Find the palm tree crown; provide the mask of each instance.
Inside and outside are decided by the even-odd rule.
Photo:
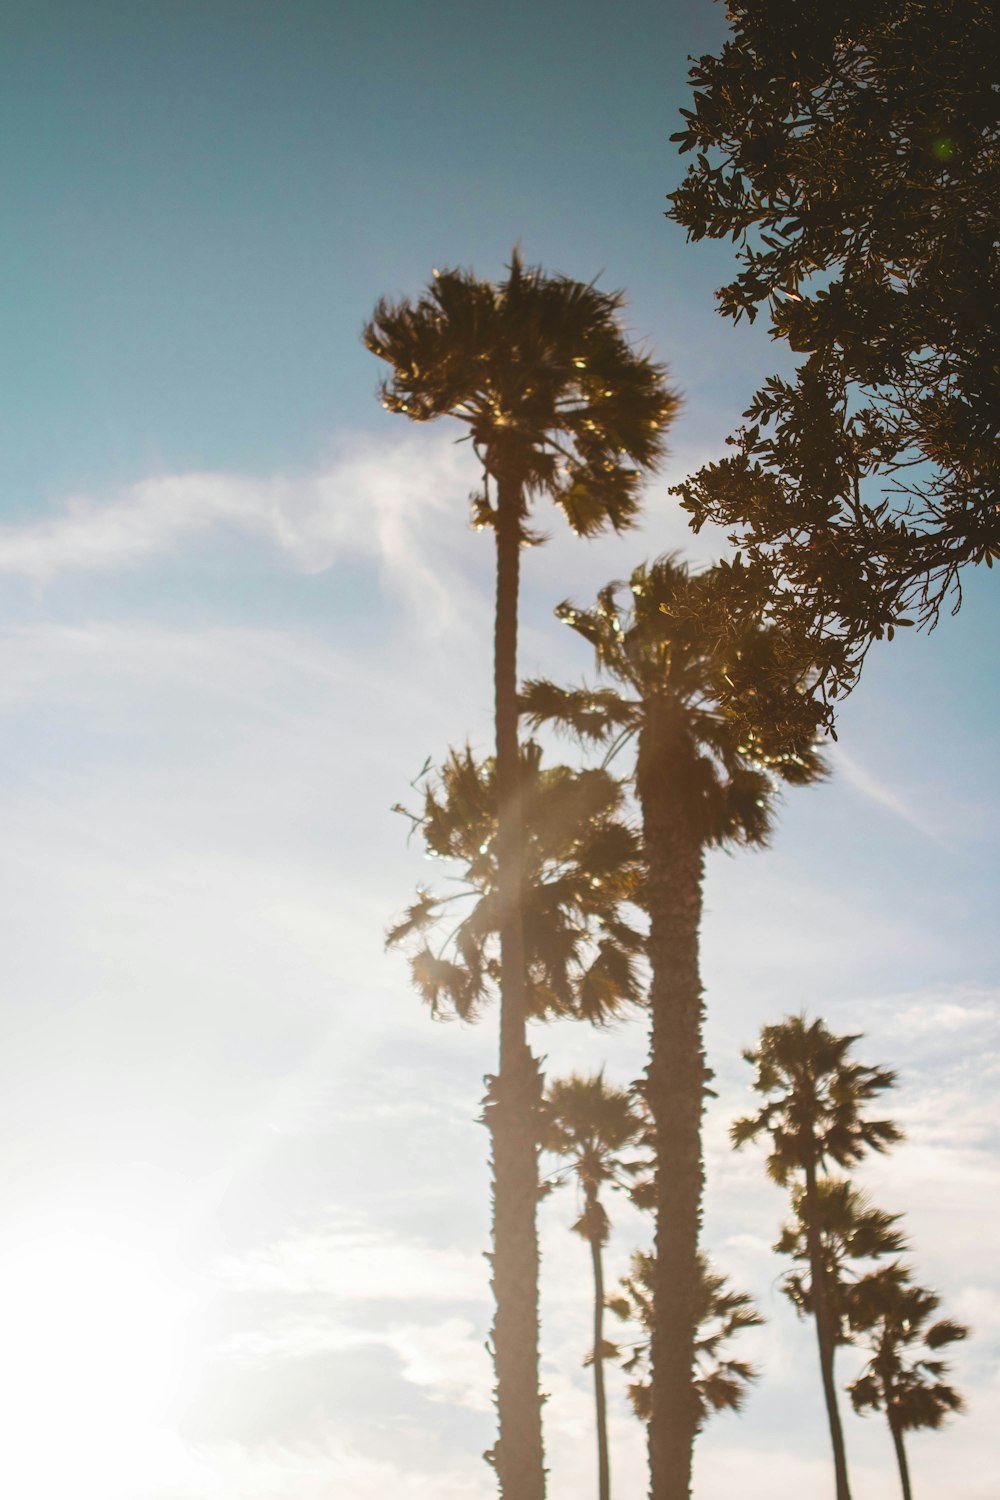
[[[824,1279],[833,1316],[838,1342],[851,1342],[852,1306],[860,1280],[851,1272],[851,1264],[900,1254],[906,1247],[905,1237],[896,1227],[901,1216],[888,1213],[871,1204],[865,1195],[844,1178],[819,1178],[816,1185],[817,1214],[816,1221]],[[806,1188],[798,1188],[792,1197],[793,1219],[783,1226],[774,1250],[801,1262],[811,1262],[809,1210]],[[793,1270],[783,1278],[782,1289],[802,1316],[815,1313],[814,1269],[809,1276]]]
[[[529,741],[520,749],[522,805],[525,813],[524,926],[529,1015],[542,1019],[570,1015],[600,1023],[644,996],[636,964],[644,938],[627,920],[628,907],[642,876],[640,838],[624,817],[622,787],[607,771],[543,767],[539,745]],[[498,990],[500,913],[496,843],[498,803],[494,760],[477,761],[469,748],[451,752],[437,777],[426,783],[422,813],[409,815],[421,832],[429,855],[457,864],[460,890],[444,897],[421,887],[415,902],[388,934],[388,943],[409,943],[414,982],[434,1014],[473,1019]],[[427,935],[441,932],[445,917],[461,902],[469,907],[431,946]]]
[[[941,1379],[950,1369],[944,1361],[926,1356],[968,1336],[969,1328],[948,1318],[931,1321],[942,1300],[935,1291],[911,1283],[908,1267],[895,1264],[863,1277],[853,1288],[850,1306],[851,1323],[863,1336],[871,1356],[863,1372],[849,1387],[852,1402],[858,1411],[887,1409],[900,1429],[939,1428],[948,1415],[963,1410],[962,1396]]]
[[[364,332],[366,347],[393,367],[381,390],[384,406],[420,422],[449,414],[465,423],[488,474],[514,476],[520,489],[519,520],[523,521],[529,496],[546,493],[561,508],[574,531],[589,536],[608,524],[621,531],[636,517],[643,471],[654,467],[662,454],[663,429],[677,411],[678,397],[666,386],[663,368],[629,346],[618,320],[624,298],[563,276],[546,276],[540,268],[525,267],[516,249],[505,281],[492,285],[463,270],[441,270],[418,301],[380,302]],[[488,494],[482,495],[476,512],[481,524],[494,522]]]
[[[587,1198],[595,1198],[606,1185],[629,1189],[635,1169],[646,1163],[624,1161],[620,1153],[642,1141],[648,1125],[633,1090],[616,1088],[606,1082],[602,1070],[593,1076],[574,1075],[553,1081],[546,1090],[546,1125],[542,1149],[566,1161],[584,1193],[584,1213],[573,1228],[587,1239],[596,1231],[602,1244],[606,1242],[609,1227],[606,1212],[593,1224],[587,1217]]]
[[[564,689],[540,680],[527,683],[521,698],[526,715],[533,724],[551,722],[585,740],[609,745],[609,755],[657,718],[672,720],[679,743],[671,790],[704,847],[728,843],[759,844],[767,841],[776,779],[797,786],[825,775],[823,758],[814,742],[780,743],[770,732],[766,714],[748,715],[764,659],[773,659],[778,648],[774,631],[750,625],[725,659],[706,645],[701,622],[714,604],[718,569],[696,574],[672,554],[634,569],[627,587],[618,581],[605,586],[591,610],[564,603],[556,613],[593,647],[599,673],[614,680],[616,687]],[[740,693],[745,707],[739,714],[719,704]]]
[[[704,1253],[698,1255],[700,1277],[697,1332],[695,1341],[696,1389],[700,1411],[699,1426],[717,1412],[742,1409],[750,1385],[759,1375],[753,1364],[730,1357],[725,1347],[734,1336],[746,1329],[763,1325],[763,1320],[750,1294],[732,1289],[725,1275],[714,1270]],[[654,1323],[653,1258],[647,1252],[633,1254],[629,1276],[621,1278],[619,1294],[608,1299],[608,1307],[621,1319],[639,1324],[647,1336],[632,1344],[622,1362],[623,1370],[638,1377],[629,1386],[629,1398],[637,1417],[647,1422],[651,1414],[649,1369],[650,1335]]]
[[[833,1163],[843,1168],[857,1164],[868,1149],[883,1152],[902,1139],[902,1132],[890,1119],[865,1120],[862,1108],[896,1081],[894,1071],[862,1065],[847,1057],[858,1036],[835,1036],[818,1019],[810,1024],[802,1014],[763,1028],[758,1048],[743,1050],[744,1059],[757,1069],[753,1088],[767,1100],[757,1114],[736,1120],[730,1130],[736,1148],[766,1133],[772,1139],[767,1161],[767,1172],[778,1185],[785,1186],[796,1172]]]

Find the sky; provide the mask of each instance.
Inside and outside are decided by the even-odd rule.
[[[428,869],[392,806],[451,744],[490,748],[492,553],[468,524],[471,458],[449,425],[415,429],[378,407],[376,367],[358,336],[378,297],[418,294],[435,266],[462,264],[497,278],[518,242],[528,262],[628,292],[627,329],[667,365],[685,400],[636,533],[581,543],[544,515],[548,544],[525,553],[521,670],[573,681],[590,669],[583,645],[551,612],[670,547],[703,564],[725,550],[723,537],[689,534],[668,486],[720,452],[759,380],[788,359],[759,329],[733,328],[715,313],[712,293],[733,267],[728,245],[689,246],[662,212],[684,166],[669,139],[685,101],[687,57],[719,46],[725,12],[705,2],[472,6],[238,1],[66,5],[9,1],[0,20],[0,123],[6,311],[0,398],[0,892],[5,919],[0,1070],[0,1376],[9,1436],[0,1447],[0,1488],[25,1500],[376,1500],[487,1500],[493,1485],[479,1454],[491,1444],[486,1137],[475,1117],[496,1053],[495,1016],[473,1027],[432,1023],[382,936]],[[706,1122],[706,1247],[768,1319],[740,1348],[762,1371],[744,1415],[716,1418],[697,1450],[697,1500],[833,1492],[814,1342],[778,1290],[782,1193],[765,1181],[760,1152],[730,1153],[727,1124],[753,1102],[741,1052],[766,1023],[803,1008],[900,1075],[889,1106],[907,1141],[858,1173],[880,1206],[904,1215],[916,1274],[973,1333],[953,1358],[968,1414],[911,1442],[916,1493],[985,1500],[997,1492],[993,1432],[1000,1374],[998,1113],[1000,959],[995,914],[998,599],[989,574],[969,579],[961,614],[875,650],[843,714],[828,784],[787,794],[770,851],[709,860],[703,945],[710,1061],[718,1078]],[[587,1346],[590,1287],[571,1189],[543,1204],[543,1378],[551,1500],[596,1494]],[[602,1066],[620,1083],[642,1070],[646,1031],[641,1016],[600,1033],[566,1022],[533,1035],[550,1076]],[[844,1413],[856,1500],[887,1500],[899,1492],[886,1429]],[[619,1495],[644,1492],[644,1437],[611,1370],[612,1469]],[[627,1203],[613,1204],[612,1281],[651,1231]]]

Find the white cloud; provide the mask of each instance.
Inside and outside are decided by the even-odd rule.
[[[451,1317],[437,1324],[413,1323],[391,1325],[385,1336],[385,1342],[401,1359],[403,1377],[411,1383],[422,1388],[436,1401],[447,1402],[479,1412],[491,1412],[493,1373],[484,1339],[474,1324],[466,1319]]]
[[[493,563],[488,539],[471,537],[466,499],[481,481],[478,465],[457,424],[406,432],[390,441],[365,438],[341,441],[330,459],[311,473],[253,476],[213,471],[156,475],[135,482],[113,496],[72,496],[46,518],[0,526],[0,572],[46,584],[68,574],[122,572],[168,557],[211,534],[242,533],[272,544],[297,571],[312,575],[360,558],[375,563],[384,589],[405,602],[412,617],[436,633],[467,625],[483,611],[470,589],[470,574],[491,575]],[[526,593],[544,597],[543,617],[568,590],[585,599],[613,574],[626,577],[641,557],[678,549],[702,566],[728,550],[723,535],[711,526],[695,537],[666,487],[693,465],[676,458],[652,487],[641,527],[621,538],[609,533],[595,540],[577,540],[551,506],[538,507],[537,525],[552,537],[552,544],[532,553],[524,568]],[[527,619],[523,633],[526,658],[536,649],[537,628]]]
[[[488,1276],[484,1257],[403,1237],[349,1218],[325,1229],[293,1235],[245,1255],[224,1260],[218,1268],[219,1281],[235,1291],[292,1294],[320,1294],[348,1304],[360,1301],[434,1303],[485,1302]]]
[[[326,467],[312,474],[252,477],[212,472],[157,476],[141,480],[113,498],[72,497],[56,514],[37,521],[0,527],[0,572],[46,582],[68,572],[114,572],[147,563],[213,531],[239,531],[271,541],[303,573],[318,573],[352,557],[374,559],[385,582],[443,625],[457,620],[462,592],[454,551],[461,546],[466,497],[477,481],[476,465],[467,446],[457,446],[450,434],[420,432],[378,446],[370,440],[344,444]]]
[[[224,1339],[214,1352],[218,1360],[255,1364],[277,1361],[308,1360],[325,1353],[348,1353],[377,1346],[392,1352],[399,1361],[401,1378],[424,1391],[430,1399],[481,1412],[491,1411],[492,1371],[483,1334],[469,1318],[450,1316],[437,1321],[390,1322],[387,1326],[376,1326],[369,1317],[364,1327],[330,1315],[311,1303],[308,1318],[267,1317],[260,1326],[243,1328]]]

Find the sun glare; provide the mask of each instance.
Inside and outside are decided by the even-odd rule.
[[[131,1500],[155,1477],[156,1451],[169,1436],[165,1429],[183,1370],[184,1299],[153,1258],[122,1242],[76,1228],[49,1228],[0,1247],[0,1403],[6,1432],[0,1448],[0,1491],[24,1500]]]

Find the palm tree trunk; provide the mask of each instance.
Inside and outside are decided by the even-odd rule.
[[[538,1277],[539,1267],[536,1210],[539,1195],[538,1150],[542,1079],[526,1038],[526,973],[522,921],[523,840],[519,786],[517,678],[517,632],[520,532],[520,485],[502,476],[498,483],[495,681],[496,775],[498,798],[497,867],[501,949],[499,1070],[489,1082],[483,1116],[491,1134],[493,1182],[493,1235],[492,1282],[496,1305],[492,1336],[499,1435],[490,1457],[496,1467],[502,1500],[544,1500],[545,1484],[539,1381]]]
[[[805,1165],[806,1186],[807,1240],[810,1262],[812,1289],[823,1388],[834,1456],[836,1500],[851,1500],[847,1469],[846,1450],[840,1418],[834,1375],[835,1339],[833,1317],[819,1235],[819,1213],[815,1162],[807,1161]]]
[[[589,1217],[594,1227],[590,1237],[595,1292],[593,1361],[598,1455],[599,1500],[610,1500],[610,1474],[603,1350],[603,1321],[605,1302],[601,1236],[598,1220],[596,1193],[592,1193],[594,1213]]]
[[[906,1456],[902,1429],[892,1415],[892,1408],[887,1404],[887,1415],[895,1449],[900,1476],[903,1500],[912,1500],[912,1493]]]
[[[698,1244],[704,1176],[700,1140],[706,1070],[702,1041],[703,1011],[699,970],[699,932],[702,904],[703,850],[686,796],[693,751],[678,717],[660,703],[650,708],[640,739],[636,775],[648,869],[651,1037],[646,1096],[654,1122],[656,1153],[656,1216],[651,1347],[651,1412],[648,1433],[652,1500],[690,1500],[693,1446],[701,1415],[694,1380],[694,1351],[698,1312]]]

